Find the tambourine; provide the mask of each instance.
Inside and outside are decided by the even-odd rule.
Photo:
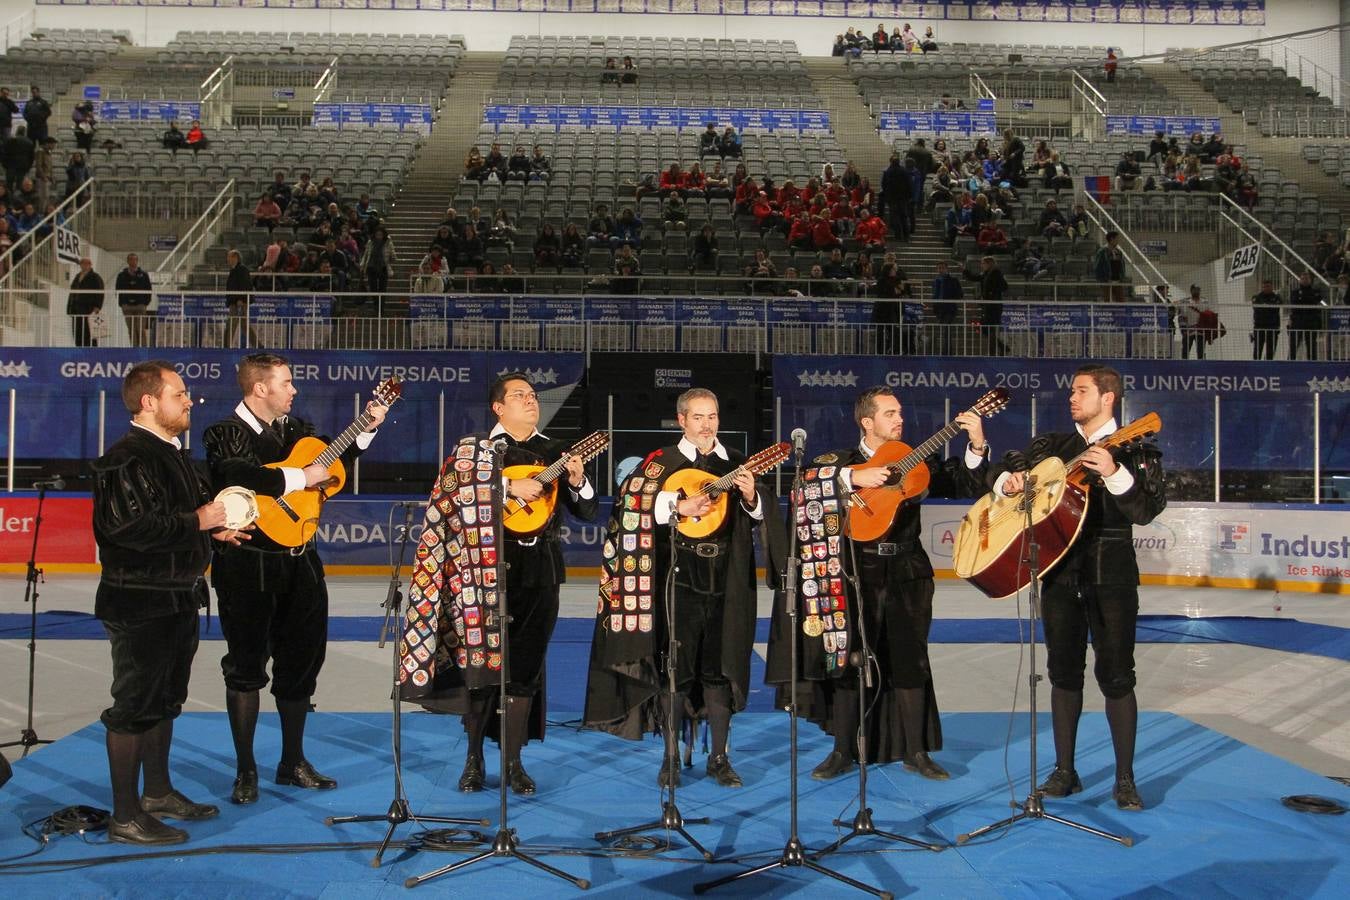
[[[214,500],[224,504],[226,512],[225,528],[232,530],[238,530],[246,527],[256,521],[259,515],[259,511],[255,491],[238,486],[229,486],[219,492]]]

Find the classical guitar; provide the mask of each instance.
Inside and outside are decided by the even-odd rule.
[[[727,517],[729,492],[733,491],[733,480],[738,472],[747,471],[756,476],[764,474],[788,458],[793,446],[787,442],[781,442],[763,450],[748,459],[732,472],[720,477],[695,468],[682,469],[674,473],[663,483],[662,491],[677,493],[681,499],[702,494],[712,498],[713,504],[703,516],[682,518],[678,524],[678,530],[687,537],[696,539],[707,537],[720,529]]]
[[[897,511],[905,501],[920,495],[928,489],[932,476],[924,460],[962,430],[954,420],[915,449],[900,441],[889,441],[882,445],[867,462],[849,468],[857,470],[884,467],[891,473],[891,478],[881,486],[857,490],[850,495],[847,532],[854,540],[866,542],[878,540],[891,530]],[[981,416],[991,417],[1006,408],[1010,397],[1004,388],[994,388],[979,398],[969,411]]]
[[[515,535],[528,538],[541,533],[549,522],[557,503],[557,479],[565,473],[567,460],[578,457],[583,463],[588,462],[606,450],[610,443],[609,433],[597,430],[572,447],[557,460],[548,466],[529,464],[506,466],[502,474],[509,479],[533,478],[545,486],[545,492],[536,500],[527,502],[518,498],[508,498],[503,509],[503,523],[506,529]]]
[[[316,437],[303,437],[292,448],[285,460],[267,464],[267,468],[302,468],[316,463],[327,467],[331,477],[328,481],[315,487],[290,492],[280,497],[257,496],[258,511],[257,528],[278,544],[293,548],[302,547],[313,538],[318,526],[323,503],[345,487],[347,473],[339,457],[371,423],[371,416],[365,410],[330,444]],[[398,400],[402,391],[402,380],[395,376],[378,385],[373,392],[374,402],[387,408]]]
[[[954,545],[954,570],[994,600],[1012,596],[1029,584],[1031,576],[1023,551],[1023,533],[1027,517],[1024,498],[1031,503],[1032,529],[1039,546],[1040,574],[1048,573],[1066,554],[1081,531],[1089,497],[1086,481],[1091,472],[1082,466],[1081,454],[1066,462],[1054,456],[1041,461],[1027,473],[1028,488],[1014,497],[1003,497],[991,492],[979,500],[963,517]],[[1139,442],[1163,430],[1159,415],[1152,412],[1093,444],[1114,450]]]

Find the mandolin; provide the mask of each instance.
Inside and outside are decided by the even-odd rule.
[[[678,524],[678,530],[687,537],[696,539],[707,537],[720,529],[727,517],[729,492],[733,490],[733,480],[737,473],[743,470],[757,476],[764,474],[788,458],[792,449],[790,442],[781,442],[765,449],[749,458],[736,469],[720,477],[696,468],[686,468],[673,473],[664,483],[662,490],[678,494],[680,499],[701,494],[710,496],[714,503],[703,516],[682,518]]]
[[[565,473],[568,459],[577,456],[584,464],[602,453],[610,446],[610,435],[603,431],[596,431],[572,447],[551,465],[522,464],[504,467],[502,475],[509,479],[532,478],[544,485],[545,493],[530,503],[515,497],[507,498],[503,510],[503,526],[515,536],[528,538],[541,533],[546,527],[556,507],[557,499],[556,480]]]
[[[357,436],[364,432],[371,422],[369,414],[364,411],[330,444],[316,437],[303,437],[292,448],[285,460],[267,464],[266,468],[303,468],[312,464],[323,464],[331,475],[328,482],[277,497],[257,496],[258,513],[257,528],[276,543],[286,547],[299,548],[312,539],[318,527],[322,506],[325,501],[342,490],[347,478],[345,467],[340,458]],[[372,392],[374,401],[381,406],[390,407],[402,396],[401,378],[393,377],[378,385]]]
[[[1023,534],[1027,518],[1022,493],[1006,498],[991,491],[973,505],[963,518],[957,534],[953,555],[955,572],[995,600],[1011,596],[1029,585],[1031,574],[1023,553]],[[1090,496],[1085,482],[1090,472],[1081,465],[1081,454],[1066,462],[1054,456],[1041,461],[1027,473],[1032,529],[1040,549],[1040,559],[1049,561],[1039,569],[1043,577],[1064,557],[1081,531]],[[1156,413],[1151,413],[1119,429],[1093,445],[1111,449],[1122,448],[1161,432],[1162,422]]]
[[[900,441],[889,441],[882,445],[867,462],[848,468],[861,469],[886,467],[893,475],[887,483],[877,487],[858,490],[850,494],[847,533],[853,540],[865,542],[878,540],[891,530],[897,511],[905,501],[920,495],[929,488],[931,474],[924,460],[962,430],[954,420],[915,449]],[[991,417],[1007,407],[1010,395],[1002,388],[994,388],[979,398],[969,411],[981,416]]]

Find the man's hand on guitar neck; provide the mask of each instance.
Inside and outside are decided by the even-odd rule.
[[[580,490],[585,484],[586,479],[584,469],[584,465],[580,457],[576,456],[568,456],[565,465],[568,483],[575,490]]]
[[[380,426],[384,420],[389,408],[372,400],[368,402],[365,408],[365,412],[372,420],[365,430],[368,433],[375,432]]]

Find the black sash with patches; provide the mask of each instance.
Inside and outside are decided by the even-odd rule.
[[[421,538],[417,548],[400,648],[400,698],[413,701],[431,695],[445,675],[457,668],[461,677],[454,679],[470,689],[497,686],[501,667],[501,624],[498,609],[496,524],[492,490],[501,483],[501,470],[490,440],[480,434],[463,437],[450,457],[446,459],[430,495]]]

